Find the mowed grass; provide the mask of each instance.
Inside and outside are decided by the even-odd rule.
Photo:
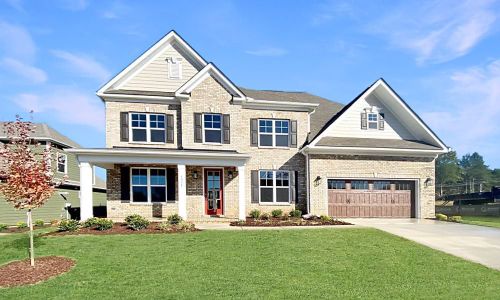
[[[76,267],[68,273],[37,285],[0,290],[0,299],[149,299],[246,298],[313,299],[317,298],[362,299],[447,298],[498,299],[500,292],[500,272],[431,249],[374,229],[330,229],[243,231],[210,231],[182,234],[47,237],[36,239],[37,255],[60,255],[74,258],[77,262]],[[26,257],[27,234],[17,234],[9,236],[0,236],[0,264]]]
[[[500,215],[499,217],[489,216],[462,216],[463,223],[468,224],[485,226],[492,227],[500,228]]]

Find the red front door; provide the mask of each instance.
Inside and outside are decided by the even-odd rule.
[[[204,173],[205,199],[206,215],[223,215],[223,177],[222,179],[223,169],[205,169]]]

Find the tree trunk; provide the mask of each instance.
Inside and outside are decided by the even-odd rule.
[[[30,232],[29,237],[30,235],[30,263],[33,268],[35,264],[34,259],[34,250],[33,231],[33,224],[32,215],[32,211],[30,208],[27,213],[28,215],[28,221]]]

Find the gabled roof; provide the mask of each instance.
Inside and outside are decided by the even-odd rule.
[[[234,98],[243,99],[245,98],[245,96],[236,85],[233,84],[229,78],[216,67],[213,63],[209,63],[201,70],[195,75],[181,86],[175,93],[175,97],[188,98],[190,93],[194,89],[207,78],[211,76],[229,92]]]
[[[74,148],[81,148],[80,145],[51,127],[44,123],[34,123],[34,132],[30,135],[32,139],[36,140],[45,141],[50,141],[67,147]],[[6,122],[0,122],[0,139],[8,139],[3,129]]]
[[[154,44],[130,64],[105,84],[97,91],[97,95],[101,96],[116,85],[125,80],[137,70],[151,61],[155,56],[172,43],[177,42],[190,58],[192,58],[194,63],[200,68],[204,67],[207,63],[192,47],[173,30],[172,30]]]
[[[387,139],[365,138],[336,137],[335,137],[328,136],[322,138],[317,142],[316,146],[337,147],[347,147],[370,148],[395,148],[404,149],[427,150],[434,150],[438,151],[442,149],[440,148],[420,141],[416,141],[395,139]]]
[[[393,98],[396,102],[402,108],[402,112],[407,114],[416,124],[416,125],[426,133],[435,145],[439,146],[439,150],[443,151],[447,151],[448,148],[437,136],[429,127],[409,106],[388,84],[383,78],[379,78],[339,111],[339,112],[331,117],[329,121],[327,121],[320,131],[311,139],[309,143],[311,146],[315,146],[323,137],[322,135],[329,126],[330,126],[341,116],[357,101],[361,98],[369,94],[379,87],[384,88],[388,95]]]

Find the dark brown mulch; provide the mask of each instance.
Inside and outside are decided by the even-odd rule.
[[[247,218],[245,222],[235,221],[230,223],[231,226],[243,226],[266,227],[270,227],[293,226],[313,226],[336,225],[353,225],[350,223],[334,219],[329,221],[322,220],[318,218],[310,220],[305,220],[301,218],[291,218],[287,219],[279,218],[271,218],[268,220],[262,220],[260,219],[256,220],[252,218]]]
[[[19,261],[15,261],[2,266],[0,266],[0,288],[10,287],[34,284],[44,281],[56,276],[67,272],[75,265],[75,261],[69,258],[56,256],[48,256],[46,257],[35,258],[35,266],[31,268],[29,259]]]
[[[0,230],[0,233],[21,233],[29,231],[29,228],[21,228],[13,227],[9,227],[3,230]],[[42,226],[34,226],[33,228],[34,230],[39,229],[50,227],[52,226],[50,225],[46,225]]]
[[[188,231],[181,230],[177,228],[173,227],[168,231],[163,231],[157,228],[160,223],[155,222],[151,223],[146,229],[137,230],[133,230],[128,227],[126,223],[120,223],[118,222],[113,224],[113,228],[106,230],[101,231],[93,228],[81,228],[76,231],[66,231],[62,232],[56,231],[47,233],[42,236],[54,236],[77,235],[87,234],[96,235],[124,234],[156,234],[175,233],[179,233],[201,231],[195,228]]]

